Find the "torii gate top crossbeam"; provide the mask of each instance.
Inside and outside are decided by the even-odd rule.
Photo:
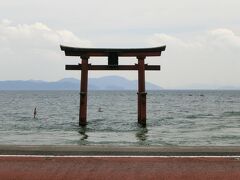
[[[62,51],[65,51],[65,55],[68,56],[109,56],[114,55],[120,57],[127,57],[152,56],[160,56],[162,51],[164,51],[166,47],[166,46],[155,47],[151,48],[143,48],[125,49],[120,49],[102,48],[81,48],[64,46],[60,45]]]

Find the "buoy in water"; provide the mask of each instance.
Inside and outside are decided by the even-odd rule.
[[[104,112],[101,110],[103,109],[99,107],[98,110],[98,112]]]
[[[36,117],[37,113],[36,106],[34,109],[34,120]]]

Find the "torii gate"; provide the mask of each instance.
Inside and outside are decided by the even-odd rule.
[[[64,51],[66,56],[80,56],[81,60],[82,60],[82,64],[74,65],[66,65],[65,70],[81,70],[80,98],[79,121],[79,126],[85,126],[87,123],[87,102],[88,80],[88,70],[137,70],[138,72],[138,123],[146,126],[146,101],[145,80],[145,70],[160,70],[160,65],[149,65],[144,63],[145,58],[148,56],[161,56],[161,52],[165,50],[166,46],[157,47],[151,48],[146,48],[124,49],[118,49],[96,48],[85,48],[69,47],[60,45],[61,50]],[[108,57],[108,65],[94,65],[88,64],[88,60],[91,56],[102,57]],[[138,60],[138,64],[132,65],[118,65],[118,57],[136,57]]]

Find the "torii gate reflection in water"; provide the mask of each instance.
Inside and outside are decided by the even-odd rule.
[[[114,70],[138,70],[138,123],[144,126],[146,125],[146,101],[145,80],[145,70],[160,70],[160,65],[148,65],[143,62],[147,56],[160,56],[161,52],[165,50],[166,46],[157,47],[151,48],[125,49],[115,49],[83,48],[69,47],[60,45],[61,50],[64,51],[66,56],[80,56],[81,60],[82,60],[82,64],[74,65],[66,65],[65,70],[81,70],[80,104],[79,117],[79,126],[85,126],[87,123],[87,100],[88,78],[88,70],[109,70],[107,71]],[[88,64],[88,60],[91,56],[102,57],[108,57],[108,65],[94,65]],[[132,65],[118,65],[118,57],[136,57],[138,60],[138,64]]]

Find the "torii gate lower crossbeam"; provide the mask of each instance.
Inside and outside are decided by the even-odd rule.
[[[88,81],[88,71],[91,70],[137,70],[138,72],[138,123],[144,126],[146,125],[146,97],[147,93],[145,91],[145,70],[160,70],[160,65],[148,65],[144,63],[146,56],[160,56],[161,52],[165,50],[166,46],[164,46],[153,48],[131,49],[107,49],[85,48],[76,48],[72,47],[60,46],[61,50],[65,51],[65,56],[80,56],[82,60],[82,64],[74,65],[66,65],[66,70],[81,70],[81,78],[80,97],[79,120],[79,125],[84,127],[87,123],[87,103]],[[90,56],[108,56],[108,65],[94,65],[88,64],[88,60]],[[133,57],[135,56],[138,60],[138,64],[132,65],[118,65],[118,56],[129,57]]]

